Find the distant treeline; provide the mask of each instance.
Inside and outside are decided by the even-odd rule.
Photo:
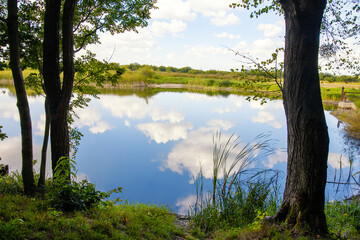
[[[199,74],[203,74],[226,75],[233,74],[235,75],[240,73],[237,71],[227,71],[209,70],[203,71],[205,70],[194,69],[188,66],[179,68],[174,67],[170,66],[163,66],[145,65],[147,64],[142,65],[138,63],[132,63],[128,65],[124,65],[122,66],[132,71],[136,71],[141,68],[149,68],[155,71],[173,73],[178,73]],[[360,76],[338,75],[333,75],[329,73],[320,73],[319,76],[321,81],[324,81],[332,83],[335,82],[346,82],[344,83],[353,82],[360,82]],[[257,69],[241,69],[241,74],[249,76],[268,77],[266,73]]]

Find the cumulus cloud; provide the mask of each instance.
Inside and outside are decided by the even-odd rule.
[[[194,9],[194,11],[201,13],[204,15],[208,15],[212,12],[221,11],[230,11],[229,5],[235,1],[232,0],[193,0],[189,1],[191,2],[192,9]]]
[[[13,119],[13,120],[18,122],[19,120],[19,114],[16,105],[16,98],[10,98],[6,96],[0,98],[0,117],[3,118],[8,118]]]
[[[171,20],[170,22],[166,22],[154,21],[152,25],[151,24],[150,29],[154,35],[161,37],[167,34],[171,34],[174,36],[178,36],[178,34],[187,30],[187,24],[184,22],[180,20]]]
[[[22,167],[21,146],[21,140],[20,136],[16,137],[10,137],[1,142],[0,147],[0,151],[1,163],[4,164],[9,165],[9,170],[13,172],[17,171],[21,172]],[[38,172],[40,167],[41,151],[41,145],[37,144],[34,141],[33,145],[33,149],[34,159],[38,160],[34,167],[34,170]],[[50,153],[50,149],[48,149],[47,156],[47,158],[46,171],[48,175],[51,174]]]
[[[217,119],[213,119],[209,121],[208,120],[207,125],[214,129],[218,129],[221,130],[221,129],[226,131],[234,126],[236,124],[232,121],[223,120]]]
[[[37,129],[34,134],[40,136],[42,136],[44,134],[45,128],[45,124],[46,116],[45,114],[41,114],[40,116],[40,120],[36,123],[36,129]]]
[[[86,126],[88,126],[90,131],[94,134],[101,133],[105,132],[105,131],[113,129],[113,127],[108,124],[108,123],[104,121],[100,121],[102,116],[96,109],[86,108],[79,108],[75,110],[75,111],[79,118],[75,118],[74,125],[76,127],[80,128]]]
[[[227,49],[219,47],[210,46],[206,45],[197,45],[199,46],[194,46],[187,49],[185,53],[190,56],[192,56],[198,58],[198,59],[203,60],[208,59],[211,55],[211,57],[219,55],[227,55],[228,53]]]
[[[113,129],[113,127],[106,122],[104,121],[100,121],[98,122],[97,122],[93,125],[91,126],[89,130],[94,134],[101,133],[105,132],[105,131]]]
[[[223,33],[216,33],[215,32],[214,37],[221,38],[226,38],[232,40],[237,39],[241,39],[241,36],[239,35],[237,35],[225,32],[221,32]]]
[[[134,62],[134,55],[141,60],[149,60],[153,59],[152,55],[150,50],[154,47],[156,43],[152,34],[149,29],[145,28],[139,28],[138,32],[130,31],[119,34],[112,35],[108,32],[100,34],[100,39],[101,45],[90,45],[86,48],[95,53],[98,59],[105,59],[109,61],[110,57],[112,62],[117,62],[122,63],[126,61]],[[79,54],[84,54],[84,51],[80,51]]]
[[[279,37],[282,33],[283,32],[283,28],[277,24],[259,24],[257,28],[258,29],[263,31],[264,33],[264,37],[268,38],[272,38]]]
[[[192,124],[188,123],[181,124],[159,123],[145,123],[143,124],[139,124],[135,127],[142,132],[148,137],[149,137],[157,143],[166,143],[169,141],[176,141],[182,139],[186,139],[188,135],[188,131],[192,129]]]
[[[236,25],[240,24],[240,18],[233,14],[234,13],[228,14],[223,14],[223,12],[221,12],[221,13],[211,19],[211,23],[216,26],[223,26],[232,25]]]
[[[191,3],[189,1],[175,0],[158,0],[156,4],[158,8],[151,11],[151,17],[154,19],[172,19],[189,20],[193,20],[196,18],[196,14],[192,11]]]
[[[181,174],[185,171],[189,173],[190,177],[190,182],[192,182],[194,177],[198,175],[201,166],[202,172],[204,177],[209,179],[213,177],[213,130],[210,128],[201,128],[194,131],[189,132],[188,137],[182,141],[175,145],[175,146],[168,155],[166,160],[163,163],[160,169],[163,170],[168,169],[174,172]],[[230,166],[234,160],[235,154],[237,150],[235,149],[228,159],[227,166]],[[221,134],[221,143],[223,144],[229,139],[231,135],[227,134]],[[218,177],[221,178],[223,177],[223,171],[221,171]],[[240,148],[244,146],[241,142],[238,146]],[[238,136],[233,136],[234,140]]]
[[[99,101],[100,101],[104,108],[110,110],[113,116],[116,117],[121,118],[126,117],[130,119],[141,119],[145,117],[150,112],[150,108],[148,104],[144,101],[135,96],[127,96],[119,98],[118,96],[106,95],[102,95]]]
[[[281,122],[275,120],[275,116],[271,113],[266,111],[259,111],[257,117],[253,117],[251,118],[252,122],[265,123],[266,123],[274,128],[280,129],[283,125]]]
[[[285,151],[278,150],[275,152],[276,153],[269,156],[267,161],[262,161],[263,165],[268,168],[271,169],[277,164],[282,162],[286,162],[287,160],[287,152]]]
[[[210,111],[215,112],[219,114],[223,114],[231,112],[235,112],[236,110],[237,109],[225,108],[217,108],[213,109]]]
[[[154,109],[150,114],[151,117],[153,121],[163,121],[167,120],[171,123],[178,123],[184,120],[184,115],[181,113],[173,111],[168,112],[164,110],[160,109]]]
[[[338,169],[348,167],[350,166],[350,163],[348,157],[338,153],[329,152],[328,157],[328,164],[332,167],[336,169]]]
[[[190,195],[186,197],[178,199],[175,204],[178,208],[179,206],[178,214],[185,215],[187,215],[190,208],[190,206],[192,206],[196,203],[196,199],[197,199],[196,195]]]

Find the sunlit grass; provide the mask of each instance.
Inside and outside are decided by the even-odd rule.
[[[119,205],[107,204],[98,206],[81,211],[66,212],[53,208],[51,204],[51,200],[47,197],[38,196],[31,198],[22,195],[21,177],[18,175],[13,175],[0,178],[0,239],[175,239],[176,236],[184,236],[186,233],[175,225],[175,215],[166,207],[148,204],[130,204],[126,202]]]
[[[1,71],[0,72],[0,80],[11,80],[13,79],[11,70],[10,69],[6,69]],[[30,69],[26,69],[22,71],[23,75],[24,79],[25,78],[31,74],[32,73],[38,73],[38,71],[36,70]]]

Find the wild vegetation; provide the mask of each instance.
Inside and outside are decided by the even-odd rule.
[[[177,230],[167,230],[164,236],[147,235],[148,229],[134,235],[123,235],[129,224],[125,216],[122,224],[101,219],[108,224],[101,225],[92,218],[81,221],[90,210],[99,208],[107,194],[96,191],[94,186],[86,182],[78,183],[73,180],[72,163],[70,154],[71,134],[68,120],[73,104],[86,105],[86,100],[71,102],[74,90],[84,93],[93,83],[86,80],[92,76],[98,76],[100,80],[109,78],[117,81],[124,72],[117,64],[103,63],[115,72],[107,71],[103,74],[96,74],[84,64],[76,65],[74,53],[88,44],[99,42],[98,32],[120,33],[145,26],[156,1],[134,1],[92,1],[57,0],[51,1],[22,1],[4,1],[0,0],[0,38],[1,68],[9,62],[14,82],[21,127],[22,147],[22,176],[4,177],[3,192],[0,198],[7,201],[2,206],[15,206],[9,213],[7,207],[1,207],[2,230],[7,238],[57,238],[56,231],[70,228],[68,238],[89,237],[132,238],[172,238]],[[296,231],[301,235],[310,234],[319,238],[331,236],[357,238],[358,228],[358,204],[336,203],[326,210],[324,196],[326,180],[329,139],[322,103],[322,96],[333,97],[332,89],[321,93],[318,58],[319,54],[337,59],[338,49],[344,50],[350,56],[345,40],[358,35],[360,31],[357,22],[360,6],[357,1],[295,0],[268,1],[267,5],[259,1],[242,0],[229,6],[233,8],[241,7],[253,10],[251,17],[272,11],[284,16],[286,28],[284,58],[284,69],[269,75],[250,70],[235,70],[230,73],[231,78],[225,77],[228,73],[212,71],[197,71],[187,67],[179,69],[161,66],[157,70],[150,66],[129,65],[129,70],[124,77],[124,83],[144,87],[152,83],[161,83],[160,76],[170,77],[165,81],[183,81],[190,87],[239,89],[254,93],[256,98],[264,94],[282,96],[287,120],[288,138],[287,142],[288,164],[286,184],[281,204],[278,208],[268,190],[272,182],[257,178],[244,184],[240,177],[242,172],[233,171],[236,165],[231,165],[228,172],[223,161],[232,147],[226,144],[224,149],[215,147],[214,167],[213,186],[210,199],[200,197],[200,211],[195,204],[193,219],[201,234],[211,234],[215,238],[224,238],[216,227],[241,229],[255,226],[251,234],[257,234],[256,230],[267,231],[262,237],[287,238]],[[28,75],[29,82],[37,82],[37,89],[44,89],[47,125],[44,137],[44,148],[46,153],[47,139],[50,127],[53,180],[48,186],[40,183],[35,187],[33,170],[32,125],[22,69],[28,67],[35,68],[39,71]],[[45,214],[44,219],[58,218],[63,213],[82,213],[82,217],[60,223],[55,220],[50,222],[52,231],[42,231],[47,227],[31,217],[39,215],[30,211],[35,208],[39,214],[52,208],[57,209]],[[28,197],[41,193],[41,189],[49,203],[41,204],[41,198],[24,200],[20,195],[14,198],[23,200],[28,207],[23,216],[18,214],[19,201],[12,199],[13,194],[25,193]],[[344,223],[340,227],[350,226],[345,232],[332,229],[340,226],[335,223],[327,224],[327,218],[338,215],[338,211],[345,216],[352,216],[349,224]],[[335,77],[324,74],[322,79],[329,82],[344,81],[359,81],[358,77]],[[101,230],[78,236],[84,228],[79,228],[77,223],[96,223],[92,228]],[[360,69],[345,57],[340,57],[341,64],[355,71]],[[320,45],[320,35],[325,31],[329,37],[324,44]],[[262,218],[268,209],[276,212],[272,217]],[[236,229],[226,237],[242,237]],[[219,181],[218,172],[223,169],[225,180]],[[256,223],[259,219],[265,221],[259,230]],[[75,86],[75,76],[80,77],[78,89]],[[190,74],[193,78],[189,81],[181,74]],[[278,235],[273,226],[274,222],[275,229],[286,229]],[[85,60],[94,61],[90,52]],[[113,233],[111,226],[116,229],[125,229],[125,230]],[[79,139],[79,135],[75,135],[75,144]],[[156,214],[149,210],[148,215]],[[332,68],[330,59],[328,69]],[[283,82],[280,76],[286,76]],[[1,140],[6,136],[1,133]],[[149,232],[157,232],[156,228]]]

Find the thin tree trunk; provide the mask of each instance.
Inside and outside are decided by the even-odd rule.
[[[50,113],[49,104],[47,98],[45,98],[45,125],[44,136],[41,154],[40,174],[39,180],[38,183],[38,187],[41,188],[45,185],[46,175],[46,169],[47,151],[49,139],[50,125]]]
[[[18,23],[17,0],[8,0],[8,14],[7,25],[9,38],[10,58],[10,66],[12,71],[16,93],[17,99],[17,105],[20,117],[21,132],[22,144],[22,173],[25,195],[33,195],[35,191],[35,187],[33,171],[33,157],[32,134],[32,128],[30,112],[24,81],[22,73],[20,66],[20,60],[18,30]]]
[[[284,84],[283,96],[285,112],[287,120],[288,142],[288,158],[286,183],[282,205],[274,220],[285,221],[289,224],[301,228],[305,226],[314,233],[321,234],[327,234],[326,218],[324,213],[325,189],[327,174],[327,161],[329,140],[320,91],[320,86],[318,70],[318,56],[320,29],[323,14],[326,4],[326,0],[304,0],[300,1],[290,0],[282,0],[281,3],[285,13],[286,32],[285,53]]]

